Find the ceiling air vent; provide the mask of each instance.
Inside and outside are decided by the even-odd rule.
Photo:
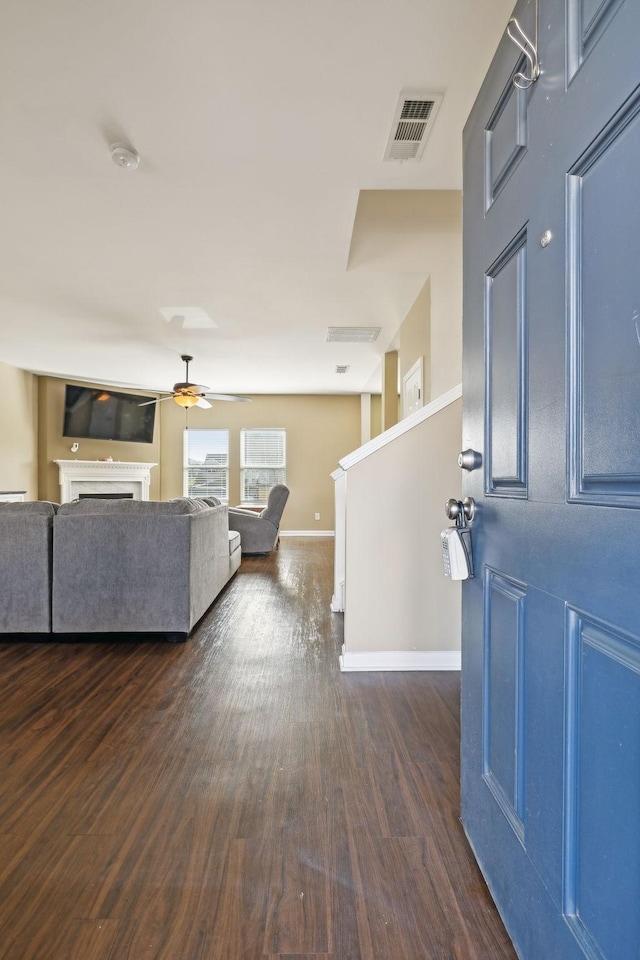
[[[346,374],[350,368],[350,365],[336,365],[336,366],[335,370],[336,374]]]
[[[442,100],[442,94],[429,94],[405,91],[400,96],[393,120],[391,132],[384,155],[384,160],[416,160],[421,157]]]
[[[345,326],[343,327],[329,327],[327,334],[327,341],[332,342],[351,342],[355,343],[362,342],[371,342],[375,341],[381,329],[380,327],[357,327]]]

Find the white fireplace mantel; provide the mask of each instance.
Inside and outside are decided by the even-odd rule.
[[[82,494],[112,493],[117,494],[132,494],[134,499],[149,500],[150,475],[155,463],[71,460],[54,460],[59,469],[59,479],[61,491],[60,498],[61,502],[67,502],[76,499]]]

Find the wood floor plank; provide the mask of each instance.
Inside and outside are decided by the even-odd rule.
[[[262,845],[262,855],[266,856],[269,893],[264,952],[268,954],[323,953],[330,952],[328,854],[328,844],[325,832],[320,829],[299,826],[293,830],[285,830],[276,848],[272,843]]]
[[[459,820],[459,676],[454,673],[341,674],[338,665],[343,619],[328,608],[333,585],[332,540],[288,537],[268,558],[249,558],[184,645],[129,640],[95,643],[0,642],[0,845],[0,960],[423,960],[515,960],[515,956],[465,839]]]
[[[70,837],[62,835],[57,837],[50,836],[29,846],[19,860],[14,859],[12,867],[1,884],[3,925],[0,929],[0,943],[16,941],[34,950],[37,944],[45,945],[60,938],[60,928],[69,926],[74,919],[87,918],[94,898],[94,885],[117,849],[117,843],[112,838],[96,837]],[[60,957],[64,956],[65,945],[61,944]]]
[[[365,883],[360,874],[358,861],[352,857],[349,824],[354,822],[353,810],[341,787],[331,787],[328,811],[328,824],[330,859],[329,869],[331,898],[332,942],[335,957],[345,960],[360,960],[375,956],[366,919]],[[359,924],[359,914],[362,918]]]
[[[117,960],[113,951],[121,924],[115,921],[101,919],[96,920],[77,919],[73,918],[54,929],[41,929],[30,939],[19,938],[11,943],[0,946],[0,960],[40,960],[51,957],[63,957],[67,960],[84,960],[87,956],[95,960]]]

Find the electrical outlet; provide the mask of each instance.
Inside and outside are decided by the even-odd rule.
[[[316,512],[315,515],[315,520],[318,521],[320,520],[320,513]]]

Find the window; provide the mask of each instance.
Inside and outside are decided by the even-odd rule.
[[[270,489],[277,483],[286,483],[286,429],[242,429],[241,434],[241,499],[244,504],[266,504]]]
[[[189,429],[184,431],[184,480],[183,487],[185,495],[195,497],[214,496],[227,504],[229,497],[229,431],[225,429],[214,430],[198,429]]]

